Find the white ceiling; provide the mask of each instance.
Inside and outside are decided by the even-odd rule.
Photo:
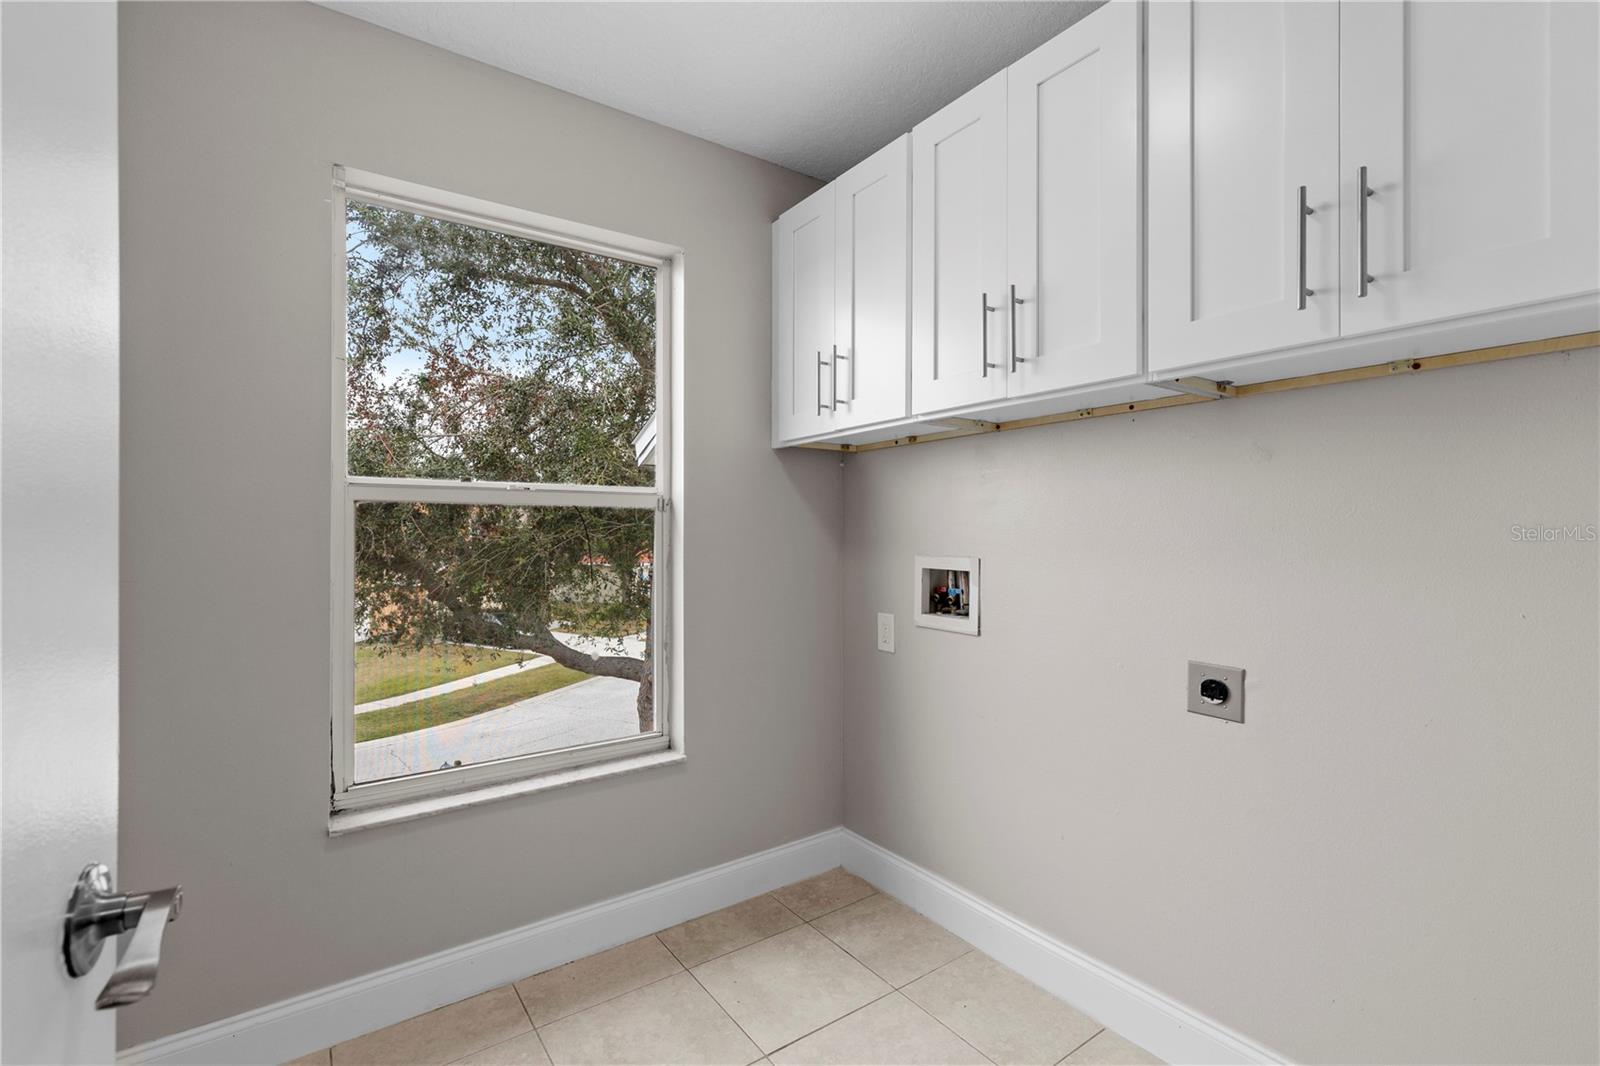
[[[324,6],[446,49],[818,178],[833,177],[1098,6],[1101,0],[1002,2],[463,3],[326,0]]]

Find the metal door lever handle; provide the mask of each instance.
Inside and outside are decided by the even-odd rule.
[[[113,893],[110,872],[102,863],[85,867],[72,894],[65,921],[64,953],[69,976],[82,977],[93,969],[107,940],[132,930],[134,934],[126,952],[96,1001],[97,1010],[130,1004],[144,998],[155,986],[163,937],[167,924],[177,919],[182,903],[181,885],[137,896]]]
[[[96,999],[96,1009],[107,1009],[133,1003],[147,996],[155,986],[160,959],[160,950],[165,928],[169,922],[175,920],[181,907],[181,886],[174,886],[147,895],[130,944],[105,987]]]

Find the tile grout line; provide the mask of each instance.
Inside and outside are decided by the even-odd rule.
[[[504,1039],[470,1051],[463,1055],[449,1061],[445,1066],[454,1066],[469,1057],[500,1047],[505,1044],[521,1038],[529,1033],[533,1033],[540,1042],[541,1049],[543,1049],[542,1039],[538,1038],[536,1027],[533,1025],[531,1017],[528,1013],[527,1007],[521,996],[520,992],[516,990],[514,982],[502,987],[508,988],[512,991],[529,1022],[531,1028],[526,1032],[518,1033]],[[466,1002],[464,1000],[456,1002]],[[546,1051],[546,1056],[548,1059],[548,1054]],[[331,1058],[331,1047],[330,1050],[329,1048]]]
[[[694,968],[689,968],[688,971],[692,977],[694,977],[697,982],[712,1000],[729,1018],[751,1042],[762,1054],[762,1059],[770,1059],[770,1055],[789,1046],[796,1041],[790,1041],[784,1044],[770,1052],[766,1051],[741,1024],[733,1017],[731,1013],[727,1008],[708,987],[707,988],[694,971]],[[716,959],[723,958],[735,953],[757,945],[766,941],[790,932],[802,927],[811,927],[811,922],[801,918],[791,910],[790,913],[794,915],[798,920],[799,924],[791,926],[784,930],[774,933],[755,941],[724,953],[706,961],[706,962],[698,964],[698,966],[703,966]],[[856,1011],[852,1010],[845,1015],[841,1015],[840,1018],[833,1019],[818,1029],[812,1030],[794,1039],[797,1040],[803,1039],[807,1036],[814,1032],[820,1031],[820,1028],[824,1028],[843,1017],[847,1017],[849,1013],[853,1013]],[[813,930],[830,942],[833,943],[832,940],[819,930]],[[891,992],[886,994],[892,994],[894,990],[890,985]],[[862,1004],[863,1007],[871,1004]],[[884,998],[881,995],[878,999]],[[883,982],[887,985],[889,982]],[[857,1011],[862,1008],[856,1008]],[[876,999],[871,1002],[876,1002]],[[787,906],[785,909],[788,910]]]
[[[692,967],[684,967],[690,971],[736,953],[792,931],[808,923],[802,921],[797,924],[786,928],[777,932],[765,935],[740,946],[721,953],[696,964]]]
[[[536,1040],[545,1056],[547,1063],[554,1064],[554,1059],[543,1039],[542,1035],[539,1031],[536,1025],[533,1030]]]
[[[565,1019],[573,1017],[584,1012],[613,1001],[631,993],[653,985],[677,975],[676,973],[670,974],[616,995],[589,1005],[552,1019],[542,1024],[534,1022],[531,1016],[531,1011],[526,1003],[522,998],[520,990],[516,987],[519,982],[562,968],[558,966],[537,973],[528,975],[513,982],[509,985],[517,995],[519,1000],[529,1018],[530,1024],[534,1025],[534,1031],[537,1032],[543,1027],[547,1027]],[[809,925],[810,921],[801,917],[779,899],[776,896],[773,892],[768,892],[759,894],[749,899],[756,899],[763,895],[770,896],[787,912],[795,917],[798,924],[790,926],[785,929],[778,932],[767,935],[749,943],[722,953],[695,965],[699,966],[704,965],[710,962],[725,957],[745,948],[754,946],[754,945],[791,931],[803,925]],[[668,930],[659,930],[654,933],[648,935],[668,952],[668,954],[679,967],[679,972],[685,972],[695,977],[697,983],[704,989],[704,986],[693,972],[692,968],[685,966],[677,955],[665,941],[661,939],[660,933]],[[678,925],[683,925],[718,912],[712,911],[705,915],[701,915],[688,920],[688,922],[678,923]],[[726,1013],[726,1008],[712,995],[713,1001],[717,1003],[718,1007]],[[761,1046],[752,1039],[752,1044],[755,1044],[759,1050]],[[578,959],[571,962],[578,962],[583,961],[583,959]],[[541,1046],[543,1046],[542,1034],[540,1037]],[[593,955],[582,957],[592,959]],[[561,965],[563,966],[573,964],[569,962]],[[875,888],[873,895],[879,894]],[[676,928],[679,926],[672,926],[667,929]],[[706,994],[711,995],[708,988]],[[740,905],[737,903],[729,906],[735,906]],[[719,908],[720,911],[729,908]],[[846,904],[843,906],[848,906],[852,904]],[[734,1024],[738,1025],[736,1019]],[[546,1047],[546,1052],[548,1056],[548,1050]],[[826,913],[833,913],[832,910]],[[600,954],[599,951],[593,954]],[[744,1032],[741,1025],[741,1032]],[[738,902],[748,902],[748,900]],[[841,907],[834,910],[843,909]],[[852,901],[852,903],[861,901]],[[762,1056],[765,1057],[765,1051]]]
[[[1065,1053],[1060,1059],[1056,1060],[1053,1066],[1061,1066],[1073,1054],[1080,1050],[1098,1036],[1107,1031],[1106,1027],[1093,1018],[1088,1019],[1098,1027],[1091,1035]],[[978,951],[977,947],[969,947],[969,949],[960,956],[941,965],[928,973],[907,984],[904,988],[909,988],[911,984],[916,984],[925,978],[949,966],[953,965],[961,959]],[[959,1038],[961,1038],[960,1034],[944,1023],[938,1016],[908,995],[906,998],[921,1009],[936,1021],[943,1025]],[[974,1050],[991,1062],[995,1061],[985,1053],[974,1046]],[[1069,1008],[1073,1005],[1066,1004]]]
[[[937,1023],[954,1037],[990,1063],[996,1061],[974,1045],[928,1008],[904,993],[904,989],[945,967],[951,965],[978,949],[969,946],[967,951],[910,982],[898,989],[907,1001]]]
[[[613,1001],[631,993],[653,985],[676,975],[676,973],[667,975],[665,977],[659,978],[605,999],[552,1019],[541,1024],[534,1021],[531,1016],[531,1011],[526,1002],[522,997],[520,990],[516,986],[522,982],[549,972],[562,968],[562,966],[570,965],[574,962],[580,962],[603,952],[596,952],[578,959],[532,974],[527,975],[517,980],[510,983],[510,986],[516,994],[535,1031],[538,1032],[542,1027],[546,1027],[586,1011]],[[769,934],[749,943],[714,956],[701,962],[696,964],[697,966],[704,965],[716,959],[722,958],[746,947],[750,947],[796,928],[801,925],[810,924],[807,920],[802,918],[790,908],[779,900],[773,892],[770,891],[765,893],[760,893],[756,896],[749,897],[756,900],[762,896],[769,896],[782,907],[788,913],[795,917],[798,924],[786,928],[775,933]],[[679,967],[679,972],[684,972],[689,973],[693,976],[692,968],[685,966],[681,959],[665,941],[661,939],[660,934],[674,928],[681,926],[708,916],[712,914],[718,913],[718,911],[711,911],[706,914],[697,916],[686,921],[671,927],[651,933],[649,937],[657,942],[668,954]],[[743,900],[729,906],[737,906],[742,903],[749,902],[749,900]],[[717,910],[725,910],[730,908],[720,908]],[[719,1009],[721,1007],[720,1001],[718,1002]],[[544,1044],[540,1036],[541,1044]],[[716,1001],[714,995],[712,1000]],[[700,983],[697,977],[696,982]]]
[[[797,913],[776,896],[774,892],[770,891],[764,894],[769,897],[798,921],[803,922],[806,921]]]
[[[895,985],[865,962],[856,956],[845,946],[815,924],[820,919],[884,894],[874,886],[872,892],[867,895],[839,906],[808,919],[800,919],[807,925],[843,951],[851,958],[892,989],[899,990]]]
[[[679,965],[679,971],[655,979],[607,998],[565,1014],[541,1024],[535,1023],[536,1030],[553,1025],[559,1022],[590,1010],[596,1007],[601,1006],[614,1001],[632,993],[654,985],[676,976],[681,972],[688,972],[686,968],[673,956],[673,960],[675,964]],[[542,974],[551,971],[541,971]],[[539,974],[529,975],[532,976],[539,976]],[[526,980],[529,978],[524,978],[520,980]],[[654,938],[654,933],[650,935]],[[581,959],[573,961],[583,961]],[[561,967],[555,967],[554,969],[558,969]],[[670,949],[667,949],[670,955]],[[530,1012],[530,1021],[532,1020]],[[585,956],[588,958],[593,956]]]
[[[520,983],[549,972],[560,969],[564,966],[573,964],[571,962],[580,962],[611,949],[603,949],[602,952],[597,952],[587,956],[545,970],[530,974],[509,983],[505,986],[512,990],[530,1023],[533,1031],[536,1032],[541,1028],[540,1024],[535,1022],[532,1018],[530,1009],[518,986]],[[574,1010],[543,1023],[544,1028],[558,1022],[582,1013],[591,1009],[613,1001],[631,993],[653,985],[677,975],[677,973],[672,973],[637,986],[628,990],[595,1002],[584,1007]],[[465,1002],[469,999],[475,998],[475,996],[468,996],[461,1000],[458,1000],[427,1011],[422,1012],[409,1018],[402,1020],[401,1024],[406,1021],[410,1021],[461,1003]],[[658,944],[664,948],[672,958],[675,964],[679,966],[679,972],[688,972],[688,969],[682,965],[675,954],[664,943],[660,941],[657,934],[650,934],[650,937],[657,940]],[[485,1050],[489,1047],[496,1047],[511,1040],[523,1035],[519,1033],[503,1041],[499,1041],[484,1048],[477,1049],[478,1051]],[[446,1066],[453,1066],[453,1063],[459,1060],[451,1060],[451,1063],[444,1064]],[[332,1046],[327,1049],[331,1056]],[[542,1035],[540,1038],[541,1047],[543,1045]],[[474,1051],[468,1053],[468,1055],[478,1053]],[[370,1032],[361,1036],[373,1035]],[[343,1041],[340,1043],[347,1043],[351,1041]],[[359,1039],[362,1037],[356,1037],[352,1039]],[[488,991],[493,991],[496,989],[489,989]],[[485,993],[479,993],[475,995],[481,995]],[[382,1030],[375,1030],[372,1032],[377,1032]]]
[[[968,956],[978,951],[975,947],[969,945],[968,949],[957,956],[937,966],[933,969],[913,980],[906,983],[902,988],[907,988],[958,962]]]
[[[456,1066],[469,1057],[499,1048],[513,1041],[530,1034],[537,1036],[537,1029],[531,1029],[524,1032],[475,1050],[448,1062],[443,1066]],[[539,1045],[543,1048],[542,1039]]]
[[[897,990],[891,987],[888,991],[857,1007],[819,1026],[800,1035],[765,1054],[769,1058],[773,1055],[863,1010],[886,998],[897,994]]]
[[[859,899],[853,900],[807,919],[802,919],[803,923],[811,928],[831,944],[837,947],[885,985],[889,991],[803,1034],[765,1054],[768,1059],[773,1055],[861,1011],[886,998],[899,994],[919,1010],[926,1014],[958,1040],[986,1060],[992,1063],[992,1059],[973,1046],[909,997],[903,994],[902,989],[929,975],[925,973],[901,986],[896,986],[823,930],[815,925],[818,920],[876,897],[887,895],[873,885],[873,891]],[[975,950],[969,944],[968,949],[953,959],[941,964],[928,972],[930,974],[954,962]]]
[[[692,970],[696,967],[702,966],[721,958],[725,957],[743,949],[780,935],[804,924],[809,924],[806,920],[801,918],[787,907],[784,907],[785,911],[795,918],[797,924],[789,926],[783,929],[773,933],[767,934],[740,946],[721,952],[697,963],[692,967],[684,964],[682,960],[664,940],[662,942],[663,946],[666,946],[668,951],[673,954],[675,959],[687,970]],[[671,930],[690,923],[686,922],[665,930],[658,931],[655,935],[660,940],[660,933]],[[713,911],[699,917],[708,917],[713,914],[720,913],[717,911]],[[699,918],[689,920],[690,922],[699,920]],[[781,901],[776,901],[782,906]],[[741,904],[735,904],[732,906],[737,906]],[[750,898],[755,899],[760,896]],[[741,903],[750,901],[741,901]],[[730,908],[721,908],[724,910]],[[772,895],[768,893],[765,895]]]
[[[873,891],[866,895],[831,908],[810,918],[801,918],[805,923],[810,924],[821,918],[859,903],[878,895],[885,895],[874,887]],[[791,907],[791,912],[799,916],[798,912],[794,912]]]
[[[762,1047],[760,1043],[756,1041],[732,1015],[711,990],[704,985],[692,968],[686,968],[706,993],[752,1043],[761,1052],[762,1058],[770,1060],[771,1056],[801,1040],[832,1025],[885,998],[894,995],[898,990],[892,984],[884,979],[864,963],[857,959],[824,932],[813,925],[816,920],[877,895],[881,894],[873,885],[873,891],[857,900],[852,900],[808,919],[801,916],[776,896],[775,892],[765,893],[770,896],[799,920],[799,924],[761,938],[757,940],[704,961],[696,966],[703,966],[718,958],[722,958],[755,945],[792,931],[803,926],[809,927],[826,941],[844,951],[848,957],[855,961],[885,985],[889,989],[885,993],[819,1026],[800,1035],[769,1051]]]
[[[759,1058],[752,1062],[758,1062],[767,1058],[768,1054],[754,1038],[732,1014],[710,989],[706,987],[692,969],[685,970],[708,997],[759,1053]]]
[[[806,923],[811,925],[822,935],[871,972],[893,988],[898,991],[903,989],[936,971],[958,960],[976,949],[965,941],[957,937],[958,941],[966,945],[966,949],[954,957],[936,965],[925,973],[919,975],[897,986],[888,976],[877,971],[865,960],[857,956],[843,943],[829,934],[826,930],[819,927],[813,921]],[[948,932],[896,898],[881,892],[874,892],[873,896],[866,897],[826,915],[819,916],[819,918],[839,913],[848,908],[880,896],[904,907],[917,917],[934,925],[942,931]]]
[[[336,1043],[322,1050],[327,1053],[329,1066],[332,1066],[333,1052],[338,1046],[348,1045],[394,1028],[449,1009],[498,991],[502,988],[510,989],[527,1017],[527,1009],[513,983],[508,983],[421,1012],[399,1021]],[[453,1066],[464,1058],[500,1045],[527,1034],[518,1032],[508,1038],[474,1048],[442,1065]],[[530,1028],[532,1032],[532,1022],[529,1016]]]
[[[510,986],[517,997],[520,1004],[523,1008],[525,1015],[528,1019],[531,1027],[536,1031],[537,1027],[532,1018],[531,1013],[525,1000],[517,986],[517,982],[512,982]]]
[[[1066,1053],[1054,1066],[1059,1066],[1074,1054],[1107,1030],[1103,1025],[1093,1034],[1078,1045]]]
[[[865,960],[855,955],[844,943],[833,937],[825,930],[816,925],[816,919],[808,922],[819,933],[842,950],[870,972],[896,991],[900,991],[935,972],[955,962],[976,950],[973,946],[963,941],[959,941],[966,945],[966,949],[956,956],[941,963],[926,972],[915,977],[901,984],[897,985],[885,975],[877,971]],[[819,916],[819,919],[840,912],[845,909],[867,901],[877,896],[882,896],[902,905],[907,906],[897,899],[880,892],[875,892],[873,896],[869,896],[824,915]],[[911,908],[907,907],[912,913],[926,921],[931,921]]]
[[[813,922],[807,922],[813,929],[855,961],[869,972],[882,981],[892,989],[898,991],[902,986],[897,986],[884,975],[875,970],[869,963],[855,955],[848,947],[828,934],[826,930],[820,928]]]
[[[531,1029],[548,1062],[553,1064],[554,1060],[550,1055],[548,1048],[545,1044],[537,1026],[533,1021],[530,1010],[520,991],[516,986],[516,982],[512,982],[511,987],[521,1003],[530,1023]]]

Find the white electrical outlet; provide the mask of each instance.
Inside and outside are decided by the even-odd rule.
[[[877,651],[893,653],[895,649],[894,638],[894,615],[890,613],[878,613],[877,618]]]

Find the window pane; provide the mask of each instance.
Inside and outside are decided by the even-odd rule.
[[[656,732],[650,655],[654,511],[636,509],[365,502],[356,505],[354,589],[355,647],[354,779],[359,783]]]
[[[626,485],[654,485],[653,457],[637,453],[653,435],[657,327],[654,268],[351,199],[347,206],[348,468],[351,475]]]

